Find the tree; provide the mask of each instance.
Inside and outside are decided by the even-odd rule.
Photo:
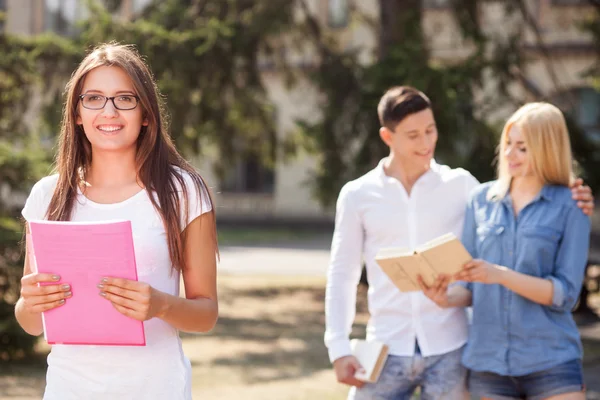
[[[528,28],[533,31],[547,71],[554,81],[555,91],[560,90],[557,77],[539,28],[523,0],[512,0],[504,3],[505,14],[520,21],[503,39],[486,35],[480,25],[479,10],[486,2],[482,0],[455,0],[451,2],[454,16],[461,30],[465,43],[472,48],[472,53],[458,64],[447,66],[435,65],[431,62],[421,23],[421,0],[380,0],[379,49],[377,63],[365,67],[358,63],[356,54],[329,45],[315,18],[308,13],[308,6],[303,8],[311,23],[311,37],[320,52],[321,63],[312,77],[324,95],[322,103],[323,117],[319,123],[298,122],[306,140],[305,146],[319,156],[319,163],[314,175],[313,190],[318,199],[326,206],[332,205],[344,183],[361,175],[373,167],[388,152],[377,134],[379,126],[376,115],[377,102],[387,88],[401,84],[412,85],[424,91],[431,98],[440,136],[435,157],[450,165],[466,167],[482,182],[494,178],[492,164],[501,126],[491,126],[483,117],[490,110],[507,103],[518,106],[523,100],[512,96],[508,89],[509,83],[522,81],[522,68],[527,58],[520,42],[523,31]],[[600,149],[577,124],[573,114],[565,107],[574,154],[581,167],[580,173],[594,190],[600,188],[600,178],[596,172],[600,167]],[[596,5],[596,11],[584,27],[594,35],[596,47],[600,50],[600,8]],[[482,92],[486,82],[486,75],[496,77],[491,97],[474,100],[476,91]],[[600,63],[589,72],[600,83]],[[531,93],[540,100],[547,100],[543,94]]]
[[[361,175],[373,167],[387,152],[377,133],[379,126],[376,115],[377,101],[388,87],[405,84],[417,87],[431,98],[440,136],[435,157],[448,165],[465,167],[481,181],[491,180],[495,175],[492,163],[501,127],[492,124],[485,118],[492,109],[509,104],[515,107],[523,103],[525,99],[515,97],[508,89],[510,84],[523,81],[523,68],[528,56],[520,43],[525,29],[532,30],[548,72],[555,82],[555,90],[560,90],[553,66],[539,29],[524,0],[512,0],[504,3],[505,19],[519,22],[507,27],[503,37],[486,34],[481,26],[480,9],[488,3],[483,0],[449,0],[453,14],[462,34],[464,45],[473,49],[468,56],[453,65],[437,65],[430,58],[427,41],[423,36],[421,0],[379,0],[380,21],[377,25],[379,42],[378,60],[371,65],[365,66],[358,63],[358,54],[337,48],[319,26],[316,16],[310,14],[305,4],[303,8],[310,23],[311,39],[319,50],[320,62],[312,77],[322,93],[322,120],[317,123],[298,121],[306,147],[319,157],[312,185],[315,196],[327,207],[332,204],[344,183]],[[600,168],[597,149],[573,124],[572,135],[574,154],[581,164],[583,177],[596,190],[600,185],[593,172]],[[587,28],[600,32],[597,16]],[[543,94],[530,93],[542,100],[547,100]],[[354,10],[354,19],[361,19]]]
[[[195,156],[216,147],[217,158],[215,168],[218,176],[222,177],[234,158],[240,155],[255,155],[269,166],[274,162],[278,144],[275,126],[274,109],[267,96],[261,80],[259,63],[281,64],[282,42],[278,38],[293,27],[293,2],[282,0],[269,1],[251,0],[168,0],[152,2],[137,19],[127,23],[113,17],[101,6],[89,2],[95,17],[84,23],[79,43],[86,47],[101,42],[114,40],[135,45],[147,59],[154,72],[170,113],[171,133],[178,146],[188,156]]]
[[[33,97],[42,95],[43,91],[34,90],[41,84],[40,76],[46,73],[50,78],[60,63],[55,61],[58,55],[61,59],[70,51],[65,47],[60,47],[62,42],[42,37],[30,40],[13,37],[0,33],[0,83],[0,163],[0,179],[3,193],[0,202],[0,360],[22,356],[32,350],[35,339],[23,332],[14,319],[14,304],[18,298],[19,282],[22,275],[23,253],[20,242],[22,237],[23,227],[19,215],[22,204],[18,201],[22,196],[18,195],[28,191],[33,181],[47,172],[50,160],[49,153],[41,147],[37,136],[30,133],[31,128],[37,126],[34,121],[27,121],[24,116]]]
[[[147,59],[158,81],[170,113],[171,132],[178,146],[189,158],[215,146],[218,154],[217,171],[221,176],[231,164],[232,159],[241,154],[257,156],[267,164],[274,162],[277,145],[273,108],[268,100],[260,77],[259,61],[282,65],[280,34],[293,27],[292,3],[284,0],[265,1],[257,0],[173,0],[155,1],[138,17],[129,22],[115,17],[96,1],[87,2],[93,17],[78,26],[79,35],[71,38],[43,35],[28,40],[0,33],[0,182],[14,192],[27,193],[33,182],[49,172],[50,146],[58,129],[62,104],[62,88],[87,49],[102,42],[117,41],[135,45]],[[22,332],[13,317],[14,304],[18,297],[19,279],[22,273],[23,253],[19,244],[23,229],[19,215],[21,204],[10,204],[0,201],[0,329],[0,358],[20,357],[30,351],[35,339]],[[29,121],[25,119],[26,112],[33,103],[42,103],[41,121]],[[123,2],[116,0],[107,3],[111,10],[118,10]]]
[[[493,159],[496,137],[493,129],[473,112],[473,92],[482,85],[482,75],[486,69],[496,68],[492,60],[482,57],[486,44],[475,20],[463,15],[464,10],[470,10],[473,5],[465,1],[471,8],[457,7],[466,33],[476,43],[476,52],[461,64],[452,66],[433,65],[430,61],[421,24],[421,1],[380,0],[379,55],[377,62],[366,67],[357,62],[357,54],[339,51],[333,46],[326,46],[324,36],[314,16],[306,14],[311,22],[311,37],[319,49],[321,62],[312,77],[323,94],[323,120],[315,124],[299,121],[300,127],[306,139],[305,146],[320,155],[319,167],[315,172],[313,189],[316,196],[326,206],[331,205],[343,184],[372,168],[388,152],[377,134],[379,127],[376,112],[378,100],[387,88],[402,84],[414,86],[423,91],[431,98],[440,136],[437,152],[438,158],[452,165],[465,167],[477,173],[479,179],[488,180],[494,175],[489,161]],[[499,79],[499,86],[506,83]]]

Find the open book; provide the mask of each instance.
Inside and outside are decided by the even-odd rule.
[[[355,378],[362,381],[375,383],[377,381],[382,370],[388,355],[388,348],[385,344],[375,341],[369,341],[356,339],[352,339],[351,342],[352,355],[356,357],[365,371],[364,373],[356,372],[355,374]]]
[[[128,345],[145,345],[145,337],[143,323],[119,313],[110,302],[99,295],[100,290],[96,287],[105,276],[137,280],[137,274],[131,226],[131,221],[91,222],[67,222],[31,221],[29,225],[30,231],[27,238],[29,260],[33,270],[42,273],[50,273],[60,275],[60,284],[67,283],[71,285],[72,296],[61,306],[42,313],[42,319],[46,341],[50,344]]]
[[[417,276],[420,274],[427,285],[431,285],[440,274],[453,275],[461,270],[464,264],[473,258],[454,234],[450,233],[439,237],[418,247],[413,251],[401,248],[383,248],[377,254],[375,260],[401,292],[420,291]]]

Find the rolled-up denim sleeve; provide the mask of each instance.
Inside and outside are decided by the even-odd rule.
[[[565,290],[563,285],[561,281],[557,278],[553,276],[549,276],[545,278],[549,280],[553,283],[553,288],[552,307],[559,309],[565,302]]]
[[[568,210],[566,217],[566,225],[564,233],[558,249],[554,268],[552,274],[544,277],[553,283],[553,295],[551,309],[560,312],[568,312],[573,308],[577,301],[582,287],[588,256],[591,226],[590,218],[583,213],[580,209],[573,207]]]

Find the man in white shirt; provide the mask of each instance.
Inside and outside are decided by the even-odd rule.
[[[325,341],[338,381],[352,386],[348,399],[361,400],[373,399],[392,400],[409,399],[417,387],[421,387],[421,399],[467,399],[466,370],[461,364],[462,349],[467,339],[467,318],[464,308],[441,309],[421,292],[401,293],[374,260],[377,250],[386,247],[406,247],[412,249],[438,236],[451,232],[461,238],[465,208],[470,191],[479,183],[468,171],[437,164],[433,158],[438,135],[430,101],[422,92],[410,87],[393,87],[385,93],[377,107],[381,126],[380,137],[390,149],[390,155],[382,160],[376,168],[343,187],[338,198],[326,293],[326,324]],[[354,373],[362,367],[351,353],[349,337],[355,316],[357,284],[365,261],[369,285],[368,298],[370,318],[367,328],[367,340],[376,340],[388,345],[390,354],[377,383],[364,383],[354,379]],[[578,190],[582,208],[594,209],[591,192],[588,187]]]

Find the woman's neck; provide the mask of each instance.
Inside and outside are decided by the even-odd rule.
[[[87,184],[100,188],[112,188],[130,185],[137,182],[137,171],[135,161],[135,154],[129,155],[125,155],[117,152],[113,153],[108,152],[104,152],[99,154],[95,153],[92,156],[92,161],[86,173],[85,179]]]
[[[543,186],[543,182],[536,177],[525,176],[527,177],[516,177],[512,179],[510,189],[513,211],[516,218],[524,208],[534,200],[541,190]]]
[[[534,176],[524,176],[522,177],[513,177],[511,181],[510,190],[511,195],[517,195],[530,196],[534,197],[540,192],[544,185],[544,183],[538,178]]]

